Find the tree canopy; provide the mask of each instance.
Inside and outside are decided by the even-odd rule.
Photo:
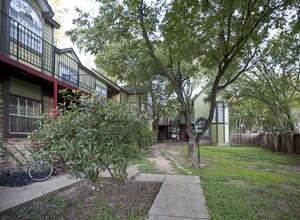
[[[239,115],[235,120],[239,122],[233,124],[244,124],[247,130],[260,130],[272,131],[276,130],[284,133],[296,131],[296,123],[300,118],[297,118],[295,113],[300,109],[300,59],[299,50],[300,38],[289,33],[281,32],[271,38],[269,42],[263,50],[258,54],[255,68],[248,72],[235,83],[226,89],[225,98],[231,99],[231,109]]]
[[[181,0],[168,1],[164,0],[157,1],[127,0],[122,1],[116,0],[101,0],[98,14],[95,18],[79,10],[79,18],[73,21],[78,27],[67,32],[73,42],[76,42],[81,49],[97,54],[117,45],[122,51],[125,47],[128,53],[115,58],[125,66],[126,60],[130,55],[130,51],[139,51],[140,55],[138,63],[142,64],[144,59],[151,61],[157,69],[156,73],[167,78],[175,92],[183,110],[188,134],[193,141],[194,137],[189,115],[189,107],[184,95],[184,86],[185,80],[191,77],[197,77],[199,69],[190,68],[196,64],[199,67],[207,69],[207,77],[211,86],[209,94],[210,106],[210,113],[204,129],[204,133],[209,127],[212,121],[216,104],[217,94],[239,78],[243,73],[251,69],[255,64],[255,58],[259,50],[265,46],[270,34],[273,30],[285,28],[287,23],[296,23],[299,15],[295,12],[295,16],[290,16],[291,12],[297,7],[297,1],[293,0],[282,1],[278,0],[249,0],[245,1],[235,0],[226,1],[214,0],[187,1]]]

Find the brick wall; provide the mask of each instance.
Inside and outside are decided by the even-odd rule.
[[[29,164],[32,160],[30,152],[31,147],[30,145],[30,141],[27,140],[29,139],[9,139],[4,142],[3,140],[0,144],[0,173],[1,171],[14,170],[21,170],[26,171]]]
[[[3,98],[2,91],[2,81],[0,81],[0,141],[0,156],[0,171],[17,170],[21,170],[26,171],[28,166],[32,160],[30,152],[31,148],[30,141],[25,138],[15,138],[7,139],[3,140],[2,136],[3,132],[2,120],[3,116],[3,106],[2,102]],[[44,113],[53,112],[53,98],[48,96],[44,96],[43,101],[43,107]]]
[[[44,113],[50,113],[50,112],[52,113],[54,109],[53,110],[54,103],[53,105],[54,101],[53,98],[48,96],[44,96],[43,99],[43,107]]]

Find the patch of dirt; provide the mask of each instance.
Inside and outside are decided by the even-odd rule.
[[[114,181],[110,178],[104,178],[99,182],[92,183],[87,181],[81,182],[68,190],[58,193],[55,195],[47,195],[37,201],[29,203],[5,213],[5,215],[0,215],[0,219],[68,219],[72,220],[93,219],[140,219],[147,218],[148,213],[157,195],[162,183],[152,182],[146,182],[130,181],[126,183],[119,183]]]
[[[162,155],[162,151],[168,152],[170,154],[175,156],[178,155],[178,152],[180,149],[184,144],[181,142],[174,142],[170,143],[162,144],[157,144],[152,150],[151,154],[150,154],[148,159],[155,164],[158,169],[165,173],[170,174],[176,174],[176,170],[174,169],[171,161],[167,159]]]

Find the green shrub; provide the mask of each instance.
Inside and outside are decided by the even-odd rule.
[[[33,144],[33,155],[37,158],[45,158],[53,162],[55,166],[61,166],[61,168],[75,178],[83,178],[95,180],[99,177],[99,173],[104,170],[108,170],[113,177],[121,180],[125,179],[127,175],[126,170],[129,160],[138,158],[140,153],[141,148],[148,148],[155,143],[155,135],[144,122],[145,115],[135,109],[130,108],[124,105],[111,101],[104,102],[96,97],[83,95],[78,99],[78,94],[74,90],[75,95],[71,95],[66,89],[61,93],[65,96],[65,101],[61,106],[59,110],[61,115],[57,120],[50,115],[46,115],[41,118],[40,126],[37,132],[32,133],[29,137]]]

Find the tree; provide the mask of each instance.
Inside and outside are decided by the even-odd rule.
[[[143,54],[147,54],[146,60],[150,58],[158,70],[157,74],[166,77],[173,87],[185,118],[188,135],[193,142],[195,138],[192,128],[188,103],[184,95],[184,86],[185,80],[196,75],[198,71],[190,71],[196,62],[209,70],[211,89],[209,94],[210,106],[209,116],[203,132],[199,139],[211,125],[216,104],[216,98],[218,93],[232,83],[241,75],[253,66],[252,60],[267,37],[270,29],[285,22],[287,10],[292,6],[293,0],[284,1],[278,0],[273,1],[259,0],[237,1],[239,0],[223,1],[216,0],[208,1],[183,1],[185,0],[147,2],[135,0],[120,1],[102,0],[97,17],[92,18],[86,13],[79,11],[80,17],[74,21],[78,28],[67,32],[73,42],[86,51],[96,53],[103,50],[107,45],[116,43],[126,45],[132,49],[136,48],[143,49]],[[192,144],[190,151],[194,149]],[[141,60],[146,57],[142,55]]]
[[[240,113],[240,117],[235,120],[239,121],[243,120],[243,124],[251,124],[248,122],[252,121],[252,127],[255,120],[261,130],[270,131],[278,131],[282,134],[292,133],[297,130],[296,125],[297,119],[293,111],[300,108],[300,64],[299,49],[300,39],[297,35],[291,34],[289,29],[288,31],[284,30],[270,38],[265,48],[262,49],[258,55],[257,60],[256,67],[243,76],[234,84],[227,88],[225,96],[229,97],[233,97],[229,103],[231,105],[230,109]],[[287,144],[286,135],[282,135],[283,144]]]
[[[152,61],[150,57],[147,57],[147,54],[144,48],[139,47],[140,45],[138,44],[134,46],[127,44],[124,42],[107,44],[104,49],[98,52],[95,61],[97,68],[103,70],[111,77],[116,78],[121,82],[133,87],[143,86],[147,91],[149,98],[149,105],[152,112],[153,128],[157,133],[159,129],[159,120],[167,116],[171,117],[178,112],[177,107],[176,95],[172,89],[172,87],[167,79],[157,73],[159,71]]]
[[[262,123],[260,127],[266,130],[278,130],[284,133],[287,132],[295,132],[294,119],[295,119],[292,114],[292,110],[300,107],[299,105],[300,101],[299,97],[300,93],[297,90],[299,83],[299,73],[289,73],[285,72],[279,73],[272,66],[268,66],[267,61],[263,60],[261,66],[252,71],[243,78],[240,79],[235,86],[238,90],[240,94],[233,95],[232,91],[227,95],[235,97],[238,111],[248,112],[247,117],[252,114],[256,114],[258,119]]]
[[[121,104],[111,101],[104,102],[96,97],[82,95],[78,101],[78,92],[75,91],[75,95],[66,90],[62,90],[62,95],[67,99],[60,108],[61,116],[56,120],[51,116],[46,116],[42,117],[40,126],[37,132],[31,134],[29,138],[33,143],[33,155],[38,158],[45,158],[53,163],[55,167],[61,166],[64,171],[76,178],[83,178],[95,180],[99,177],[99,173],[104,170],[108,170],[112,177],[123,180],[127,177],[126,169],[130,160],[138,158],[140,146],[146,149],[154,144],[154,133],[149,129],[148,125],[143,123],[145,116],[137,110],[133,109]]]
[[[165,117],[172,118],[177,115],[179,110],[177,101],[176,96],[170,87],[169,83],[168,82],[164,77],[159,76],[155,78],[157,79],[151,81],[148,92],[150,97],[150,106],[152,111],[153,121],[153,130],[157,132],[159,131],[159,125],[160,119],[164,119]]]

